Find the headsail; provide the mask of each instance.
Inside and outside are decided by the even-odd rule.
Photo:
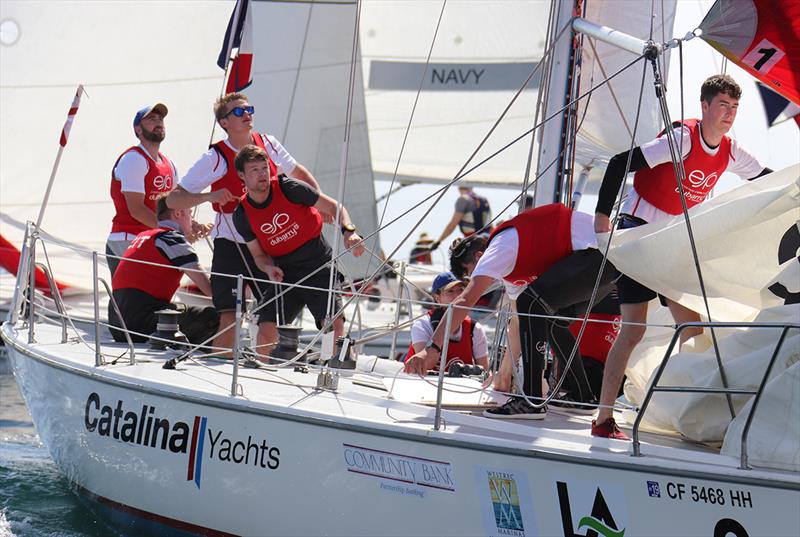
[[[732,61],[785,97],[796,104],[800,104],[800,3],[789,0],[717,0],[700,25],[703,39]]]

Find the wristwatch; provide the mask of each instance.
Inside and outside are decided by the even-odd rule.
[[[426,349],[431,348],[438,352],[440,355],[442,352],[442,348],[431,340],[427,342],[425,347]]]
[[[352,223],[348,223],[341,226],[341,231],[343,235],[349,232],[353,234],[356,230],[356,226]]]

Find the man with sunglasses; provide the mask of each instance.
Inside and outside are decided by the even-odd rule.
[[[291,156],[275,137],[253,131],[253,117],[256,110],[242,93],[231,93],[219,98],[214,105],[214,112],[217,122],[227,135],[227,139],[216,142],[195,163],[170,194],[167,201],[171,208],[189,208],[204,202],[211,202],[214,210],[217,214],[213,231],[214,249],[211,271],[212,298],[215,307],[220,314],[220,326],[223,330],[235,322],[235,302],[236,276],[240,274],[266,280],[268,276],[257,268],[243,238],[236,230],[232,218],[233,213],[244,193],[244,186],[235,169],[234,160],[238,151],[246,145],[252,144],[266,151],[279,174],[284,174],[308,184],[319,191],[319,185],[311,173]],[[232,348],[234,330],[225,330],[214,340],[214,347]],[[264,285],[248,283],[255,296],[259,299],[266,294]],[[209,186],[211,191],[204,192]]]
[[[177,173],[175,166],[170,159],[160,152],[160,145],[166,134],[164,120],[169,110],[162,102],[139,109],[135,115],[133,122],[133,130],[140,144],[128,148],[117,160],[113,168],[110,190],[116,213],[112,221],[112,228],[106,243],[107,262],[113,276],[123,254],[132,240],[140,233],[157,226],[156,205],[158,198],[173,189]]]
[[[577,317],[591,307],[589,302],[597,280],[603,258],[598,249],[590,215],[574,211],[561,204],[551,204],[525,211],[495,228],[489,237],[476,234],[454,242],[450,250],[451,269],[456,277],[470,276],[470,281],[454,303],[460,306],[453,310],[451,325],[458,326],[485,291],[497,280],[502,280],[516,313],[509,327],[509,344],[512,356],[522,355],[524,369],[523,392],[535,402],[542,399],[542,377],[548,345],[564,369],[566,396],[559,396],[560,406],[574,411],[593,412],[595,400],[582,365],[582,358],[577,351],[569,368],[565,365],[573,350],[575,339],[567,328],[570,321],[553,317]],[[525,397],[513,396],[502,406],[484,411],[484,416],[493,418],[538,420],[546,418],[546,406],[534,407]],[[444,335],[444,323],[440,323],[426,347],[406,361],[406,371],[423,374],[439,361]],[[594,303],[600,302],[612,289],[615,268],[607,262],[601,275]],[[507,357],[495,386],[507,386],[512,366]]]

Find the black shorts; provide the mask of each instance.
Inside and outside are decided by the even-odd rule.
[[[288,324],[294,321],[301,312],[303,307],[307,307],[316,321],[317,328],[320,329],[327,315],[327,310],[331,269],[327,268],[315,273],[298,284],[304,287],[294,287],[290,289],[276,299],[276,289],[287,290],[286,286],[269,284],[266,300],[259,301],[258,323],[271,322],[282,324]],[[284,272],[284,283],[290,284],[299,282],[304,277],[289,267],[281,267]],[[341,294],[336,294],[334,304],[334,314],[342,308]],[[342,282],[342,275],[337,273],[338,280]],[[311,286],[316,289],[306,289]],[[261,307],[266,302],[265,306]]]
[[[139,289],[126,288],[113,291],[113,296],[122,314],[124,325],[130,332],[136,332],[130,336],[133,342],[141,343],[149,341],[149,335],[156,331],[157,323],[157,311],[167,309],[178,310],[181,314],[176,318],[180,329],[191,343],[199,344],[207,341],[213,337],[218,330],[219,320],[217,312],[211,307],[198,307],[176,304],[160,300]],[[108,306],[108,317],[112,336],[116,342],[127,342],[124,332],[113,327],[124,328],[111,301]]]
[[[659,296],[662,304],[666,305],[666,298],[645,286],[625,275],[620,272],[621,276],[616,281],[620,304],[634,304],[648,302]],[[621,214],[618,224],[618,229],[627,229],[636,227],[647,224],[646,220],[626,214]]]
[[[256,267],[252,256],[246,244],[238,244],[230,240],[218,237],[214,242],[214,250],[211,269],[212,273],[211,278],[212,298],[215,309],[219,312],[233,311],[236,307],[235,293],[237,285],[237,276],[241,273],[245,278],[245,284],[250,287],[254,297],[259,300],[267,294],[268,289],[271,285],[264,283],[256,283],[249,279],[252,272],[252,277],[263,280],[269,280],[268,276]],[[223,276],[217,274],[227,274],[232,276]]]

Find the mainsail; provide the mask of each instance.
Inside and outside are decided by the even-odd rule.
[[[717,0],[700,25],[701,37],[729,59],[794,103],[800,105],[800,3],[794,1],[762,0]]]
[[[225,0],[197,2],[167,0],[156,3],[73,1],[30,2],[13,0],[1,2],[4,37],[9,24],[16,29],[15,39],[0,46],[0,78],[2,82],[0,121],[0,232],[19,247],[27,219],[35,222],[63,123],[64,111],[80,82],[87,91],[63,158],[42,225],[45,230],[75,245],[102,252],[114,212],[108,190],[112,165],[123,150],[136,143],[131,124],[135,111],[150,103],[163,102],[169,107],[163,151],[175,162],[181,175],[208,146],[213,123],[212,104],[221,91],[222,73],[215,64],[234,2]],[[336,195],[341,157],[356,8],[355,2],[303,3],[252,2],[256,31],[253,85],[245,91],[257,109],[256,128],[276,135],[297,159],[313,172],[326,192]],[[353,121],[345,203],[364,234],[374,231],[376,224],[373,184],[369,165],[361,83],[355,84]],[[91,287],[84,263],[72,264],[69,255],[60,260],[50,253],[55,273],[65,282],[85,288]],[[209,207],[203,207],[198,220],[211,221]],[[225,136],[217,127],[214,139]]]

